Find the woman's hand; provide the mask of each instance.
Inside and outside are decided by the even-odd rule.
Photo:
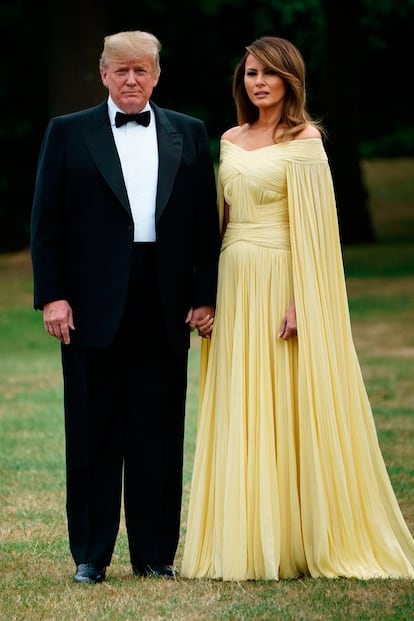
[[[285,340],[297,335],[297,331],[296,314],[295,305],[296,304],[292,303],[287,310],[282,320],[280,327],[279,333],[279,337]]]
[[[209,314],[207,314],[202,320],[198,321],[197,326],[199,336],[203,338],[210,338],[211,336],[212,331],[214,322],[214,317]]]

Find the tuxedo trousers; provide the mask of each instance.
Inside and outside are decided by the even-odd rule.
[[[94,349],[62,344],[62,359],[64,390],[66,451],[67,513],[70,549],[76,564],[92,562],[102,566],[110,565],[119,528],[123,497],[130,558],[132,564],[173,563],[179,539],[182,484],[184,424],[188,353],[178,354],[171,349],[164,327],[155,261],[155,243],[135,243],[127,302],[121,323],[114,341],[106,348]],[[99,322],[99,307],[95,318]]]

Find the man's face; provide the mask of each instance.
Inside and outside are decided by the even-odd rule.
[[[127,114],[131,114],[139,112],[144,108],[151,96],[154,88],[157,85],[159,76],[154,71],[153,61],[151,57],[141,57],[143,58],[121,61],[112,61],[105,67],[100,69],[101,76],[103,83],[108,89],[110,95],[115,104]]]

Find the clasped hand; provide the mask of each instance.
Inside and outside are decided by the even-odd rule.
[[[214,308],[210,306],[202,306],[195,309],[190,309],[187,315],[186,321],[189,325],[191,331],[197,328],[199,335],[203,338],[210,338],[213,327],[214,321]]]

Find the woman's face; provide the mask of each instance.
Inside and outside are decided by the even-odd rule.
[[[252,103],[260,108],[265,108],[276,107],[283,102],[286,91],[286,85],[284,79],[277,75],[273,69],[265,66],[253,56],[250,53],[247,57],[245,65],[244,83],[248,96]]]

